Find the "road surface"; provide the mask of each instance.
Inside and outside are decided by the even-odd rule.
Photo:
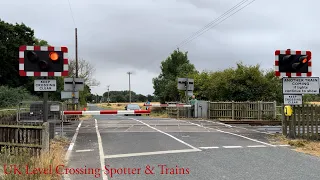
[[[312,180],[320,178],[320,158],[318,158],[293,151],[290,147],[274,146],[269,144],[266,137],[268,133],[261,133],[256,130],[226,125],[217,122],[205,121],[186,121],[171,119],[134,116],[103,115],[97,116],[90,120],[85,120],[76,124],[64,127],[67,136],[74,139],[74,144],[71,144],[67,154],[69,163],[65,165],[64,172],[68,172],[64,179],[79,180],[93,179],[126,180],[150,180],[154,179],[173,180],[244,180],[266,180],[273,179],[282,180],[286,179],[295,180]],[[98,110],[98,107],[91,106],[89,110]],[[76,171],[80,169],[87,171]],[[82,172],[80,176],[77,172]]]

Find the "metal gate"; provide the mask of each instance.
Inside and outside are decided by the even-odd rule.
[[[19,103],[17,110],[17,122],[43,122],[43,113],[44,109],[43,102],[41,101],[23,101]],[[61,102],[55,101],[48,101],[48,122],[61,122],[63,117],[61,114],[62,109],[63,111],[63,106]]]

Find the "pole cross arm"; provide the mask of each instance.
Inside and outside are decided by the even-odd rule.
[[[74,84],[72,83],[79,84],[85,84],[82,82],[65,82],[65,84]]]

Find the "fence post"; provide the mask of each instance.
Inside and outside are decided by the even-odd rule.
[[[42,151],[45,152],[49,150],[49,124],[48,122],[44,122],[42,126]]]
[[[277,103],[275,100],[273,103],[274,108],[273,106],[274,113],[273,117],[274,115],[274,120],[277,120]]]
[[[179,108],[177,106],[177,119],[179,119]]]
[[[258,113],[258,120],[262,120],[262,107],[261,109],[262,102],[261,101],[257,101],[258,110],[257,108],[258,112],[257,115]]]
[[[207,119],[210,119],[211,117],[210,112],[211,114],[210,105],[211,104],[210,101],[208,101],[208,108]]]
[[[235,106],[234,101],[232,101],[232,111],[231,109],[232,113],[232,120],[234,120],[235,116],[235,109],[234,104]]]
[[[295,120],[295,111],[296,109],[294,105],[293,108],[293,114],[294,116],[291,116],[288,118],[290,122],[289,123],[289,138],[290,138],[294,139],[295,137],[295,123],[294,125]]]
[[[282,104],[281,106],[282,110],[281,108],[282,120],[282,134],[286,136],[287,134],[287,126],[286,115],[285,117],[283,110],[284,112],[284,104]]]

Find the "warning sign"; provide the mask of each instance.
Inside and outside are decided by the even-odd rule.
[[[287,105],[302,105],[302,95],[284,95],[284,104]]]
[[[50,91],[55,91],[57,90],[56,85],[56,80],[34,80],[34,91],[43,91],[45,92]]]
[[[290,78],[283,78],[283,94],[319,94],[319,77],[292,77]]]

